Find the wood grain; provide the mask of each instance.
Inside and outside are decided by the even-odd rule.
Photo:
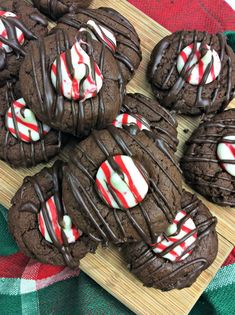
[[[180,315],[188,313],[204,290],[212,279],[231,250],[235,241],[234,225],[235,221],[235,209],[224,208],[216,206],[207,201],[205,202],[212,212],[218,217],[219,249],[218,257],[211,267],[202,273],[198,280],[191,288],[178,291],[163,293],[156,290],[143,287],[141,283],[133,276],[128,271],[120,256],[119,252],[113,248],[104,250],[106,249],[99,248],[95,256],[90,254],[81,261],[81,269],[108,291],[137,314]],[[169,33],[168,31],[138,10],[132,6],[125,0],[94,0],[93,7],[107,6],[112,7],[128,18],[135,26],[141,39],[143,54],[143,60],[140,67],[137,72],[135,77],[128,86],[128,91],[142,93],[148,96],[153,96],[149,85],[145,79],[146,66],[152,49],[158,41]],[[18,170],[14,170],[0,160],[0,203],[8,208],[10,205],[10,200],[13,196],[21,184],[24,177],[38,172],[44,165],[28,170],[24,169]],[[180,143],[177,153],[178,159],[182,154],[183,144],[187,139],[198,124],[199,119],[192,119],[184,117],[178,117],[179,127],[178,127]],[[68,151],[74,146],[74,143],[70,143],[59,157],[65,159]],[[191,131],[186,134],[182,130],[187,128]],[[235,107],[235,101],[229,105]],[[204,202],[204,198],[199,196]]]

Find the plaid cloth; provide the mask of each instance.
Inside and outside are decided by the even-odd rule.
[[[20,254],[7,228],[6,217],[7,211],[0,205],[0,315],[45,315],[49,314],[62,315],[78,314],[83,315],[117,315],[132,315],[132,312],[110,295],[91,279],[83,273],[78,271],[74,272],[66,268],[57,267],[41,264]],[[214,1],[206,0],[195,1],[187,0],[128,0],[133,4],[171,31],[179,29],[197,29],[215,32],[235,29],[235,14],[232,8],[235,0],[218,0]],[[235,290],[235,248],[193,309],[191,315],[207,314],[211,315],[216,314],[224,315],[235,314],[234,294]],[[231,46],[235,48],[235,34],[231,30],[227,35]]]

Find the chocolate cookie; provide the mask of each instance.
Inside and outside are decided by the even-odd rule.
[[[231,109],[218,114],[209,120],[202,122],[189,139],[181,162],[182,169],[187,182],[191,186],[197,191],[213,202],[225,206],[235,206],[235,133],[235,109]]]
[[[32,0],[33,4],[43,13],[47,15],[49,17],[54,20],[56,20],[65,14],[70,12],[74,12],[76,13],[79,9],[80,8],[85,8],[89,6],[91,4],[92,0]]]
[[[118,115],[113,123],[116,127],[133,129],[133,132],[137,132],[136,131],[135,127],[137,124],[138,128],[150,136],[150,131],[153,139],[158,139],[160,138],[169,149],[176,153],[178,143],[177,134],[177,121],[167,110],[160,106],[158,102],[151,99],[141,94],[135,93],[137,94],[128,94],[125,96],[123,104],[121,110],[121,114]]]
[[[180,289],[191,286],[196,280],[203,270],[207,269],[212,263],[216,257],[218,250],[218,241],[215,226],[217,221],[215,217],[212,217],[208,209],[196,196],[184,191],[182,197],[181,211],[177,215],[174,222],[162,236],[160,236],[156,244],[149,246],[144,243],[130,244],[123,247],[123,253],[126,260],[128,262],[130,271],[134,274],[148,287],[153,287],[164,291],[168,291],[174,289]]]
[[[9,80],[18,76],[21,63],[27,52],[27,49],[29,42],[47,34],[47,20],[40,14],[38,10],[34,8],[29,4],[24,1],[12,0],[1,0],[0,5],[0,86],[4,85],[6,80]]]
[[[148,68],[147,76],[152,86],[153,91],[157,99],[162,106],[176,111],[183,114],[196,115],[203,113],[213,113],[224,110],[234,96],[235,76],[235,55],[231,48],[226,44],[226,37],[222,34],[209,34],[205,32],[193,31],[180,31],[166,37],[157,44],[152,53]]]
[[[16,84],[8,82],[6,86],[0,88],[0,158],[4,160],[14,167],[30,167],[42,162],[48,162],[53,157],[60,152],[63,143],[65,143],[67,137],[63,136],[60,132],[54,130],[39,121],[28,107],[21,95],[18,82]]]
[[[72,268],[79,267],[79,260],[85,256],[89,252],[94,252],[96,248],[96,244],[75,227],[68,214],[65,206],[62,200],[61,187],[63,177],[62,168],[63,166],[61,162],[56,162],[52,168],[45,168],[40,172],[32,177],[25,178],[23,184],[12,200],[12,206],[9,210],[8,220],[10,229],[20,249],[28,256],[36,259],[44,263],[56,265],[66,265]]]
[[[181,174],[175,161],[162,140],[154,141],[143,132],[131,133],[124,129],[117,128],[112,125],[101,131],[94,131],[91,136],[79,144],[71,155],[69,164],[64,168],[63,197],[68,212],[76,225],[93,239],[105,244],[109,242],[116,243],[129,242],[143,240],[150,243],[155,242],[158,235],[163,232],[174,219],[177,210],[180,206],[181,196]]]
[[[67,32],[62,30],[58,30],[53,34],[30,45],[30,54],[26,56],[25,60],[21,68],[20,75],[21,88],[24,98],[28,105],[43,122],[56,129],[78,136],[82,136],[86,135],[94,128],[102,128],[109,123],[113,121],[119,111],[122,102],[123,94],[123,84],[121,75],[113,55],[105,45],[93,39],[91,33],[81,28],[76,35],[71,32]]]
[[[70,14],[66,15],[59,20],[57,27],[76,34],[77,30],[83,25],[83,27],[88,28],[94,33],[98,40],[105,44],[113,53],[118,62],[125,81],[128,82],[133,76],[141,61],[142,57],[140,44],[140,40],[132,24],[123,16],[118,12],[111,8],[102,7],[98,9],[80,9],[77,14]]]

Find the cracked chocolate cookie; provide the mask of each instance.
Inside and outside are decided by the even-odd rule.
[[[115,244],[143,240],[150,243],[156,242],[158,235],[163,232],[174,219],[176,212],[180,207],[181,195],[181,173],[177,164],[162,140],[154,141],[143,132],[137,132],[133,134],[130,130],[121,129],[111,125],[105,130],[95,131],[85,140],[78,145],[70,156],[70,163],[64,168],[63,191],[63,198],[68,212],[75,224],[93,239],[104,244],[110,242]]]
[[[71,12],[75,12],[76,13],[79,9],[80,8],[85,8],[89,6],[91,4],[92,0],[34,0],[32,1],[34,5],[34,6],[38,8],[41,12],[45,14],[52,19],[55,20],[66,14]]]
[[[132,129],[133,134],[140,129],[141,130],[154,139],[161,139],[164,143],[172,152],[176,152],[178,143],[177,134],[177,122],[175,118],[155,100],[153,100],[141,94],[136,93],[134,94],[127,94],[124,99],[120,114],[118,115],[113,123],[113,125],[119,128]],[[136,126],[138,127],[136,130]]]
[[[27,52],[29,42],[47,34],[47,21],[36,8],[34,8],[29,4],[24,1],[12,0],[1,0],[0,5],[0,86],[4,85],[6,81],[18,77],[20,66]]]
[[[28,107],[21,95],[21,92],[19,86],[19,82],[13,83],[8,82],[4,87],[0,88],[0,158],[8,163],[13,167],[30,167],[42,162],[48,162],[53,157],[59,153],[63,144],[66,142],[67,138],[59,132],[52,129],[39,121]]]
[[[122,103],[124,88],[123,81],[114,56],[106,46],[93,38],[91,34],[87,30],[81,29],[75,33],[62,30],[58,30],[53,34],[45,38],[31,44],[29,49],[30,53],[25,59],[20,72],[20,78],[22,94],[28,105],[35,113],[40,120],[52,127],[79,137],[88,135],[91,129],[95,128],[100,129],[113,121],[120,109]]]
[[[142,56],[140,44],[140,40],[132,24],[123,16],[118,12],[111,8],[102,7],[98,9],[80,9],[77,14],[70,14],[66,15],[59,20],[57,27],[76,34],[77,30],[82,26],[92,31],[96,38],[107,46],[114,55],[118,63],[125,81],[127,82],[132,78],[142,59]]]
[[[129,266],[130,271],[135,275],[148,287],[153,287],[164,291],[168,291],[174,289],[181,289],[191,286],[196,280],[201,273],[211,265],[216,257],[218,250],[218,241],[215,228],[217,220],[210,213],[208,209],[196,196],[184,191],[182,196],[181,211],[178,212],[172,225],[170,225],[164,234],[160,236],[155,244],[149,245],[142,243],[135,243],[123,246],[123,254]]]
[[[76,228],[66,210],[66,206],[63,202],[61,191],[62,179],[63,181],[62,163],[57,161],[52,168],[45,168],[40,172],[34,176],[25,178],[23,184],[12,200],[12,206],[9,210],[8,220],[10,229],[20,249],[28,256],[47,264],[60,265],[65,265],[71,268],[78,268],[80,260],[89,252],[94,252],[97,245],[93,242],[80,230]]]
[[[162,106],[182,114],[197,115],[204,113],[213,113],[224,110],[228,104],[234,97],[235,77],[235,55],[231,47],[226,44],[226,37],[222,34],[209,34],[205,32],[193,31],[179,31],[162,39],[153,49],[148,67],[147,75],[155,96]]]
[[[188,141],[181,162],[181,166],[187,183],[191,186],[198,192],[204,196],[209,200],[215,203],[225,206],[235,206],[235,121],[235,109],[230,109],[218,114],[211,118],[202,122],[192,135]]]

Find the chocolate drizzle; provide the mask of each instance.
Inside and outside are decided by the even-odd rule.
[[[152,133],[151,137],[155,140],[159,138],[163,141],[165,145],[169,146],[175,152],[178,144],[178,140],[176,134],[170,128],[176,130],[177,126],[176,120],[169,114],[165,108],[161,107],[160,110],[151,106],[147,98],[140,94],[136,93],[137,94],[127,94],[127,96],[123,103],[121,110],[122,113],[126,113],[130,114],[138,120],[145,126],[147,127],[145,120],[140,118],[138,115],[140,111],[146,107],[150,111],[161,118],[163,120],[169,125],[169,128],[163,128],[159,125],[158,121],[156,121],[154,115],[152,121],[148,121],[151,129]],[[135,100],[142,105],[140,107],[137,103],[136,108],[132,109],[133,106],[128,106],[128,98]],[[146,130],[143,131],[146,132]],[[149,136],[149,132],[148,133]]]
[[[63,226],[61,226],[61,230],[63,243],[62,245],[53,228],[53,224],[48,211],[46,204],[47,200],[46,200],[40,185],[35,176],[33,177],[26,177],[24,181],[25,183],[29,182],[33,186],[38,199],[40,203],[39,210],[35,205],[29,201],[22,206],[20,211],[32,213],[38,215],[40,210],[42,210],[42,213],[48,233],[51,239],[54,246],[56,247],[63,257],[65,263],[68,267],[73,268],[78,267],[78,264],[74,261],[68,241],[66,235],[63,230]],[[52,181],[53,185],[53,194],[56,206],[59,225],[63,220],[63,216],[67,213],[62,201],[61,183],[63,178],[62,171],[62,163],[59,161],[54,164],[52,168],[47,170],[47,176],[49,176]]]
[[[48,124],[61,125],[64,117],[65,109],[65,98],[62,93],[61,89],[62,79],[62,72],[60,55],[65,52],[69,72],[72,78],[73,75],[72,59],[69,40],[67,33],[59,28],[54,34],[57,53],[56,59],[57,65],[56,79],[57,85],[56,90],[52,85],[50,77],[50,68],[44,40],[40,39],[37,44],[38,51],[39,49],[42,78],[42,92],[40,89],[40,82],[37,75],[37,71],[36,62],[34,58],[34,46],[31,52],[31,60],[33,71],[33,77],[37,92],[38,100],[40,104],[40,109],[41,115],[48,118]],[[93,97],[85,101],[78,101],[71,100],[71,109],[72,133],[76,136],[80,136],[87,132],[87,119],[85,116],[85,106],[90,105],[91,113],[91,124],[90,129],[95,127],[98,129],[104,125],[106,111],[105,110],[104,92],[102,88],[97,96],[98,108],[98,115],[95,112]],[[87,43],[86,45],[82,44],[82,47],[90,57],[91,61],[91,71],[94,75],[95,70],[94,65],[94,59],[93,40],[88,31],[83,31],[78,33],[76,40],[82,40]],[[105,60],[105,46],[103,43],[101,50],[98,65],[102,73]],[[120,99],[122,99],[123,87],[123,81],[120,74],[117,80],[119,85]],[[82,81],[80,87],[80,94],[83,95],[82,85]],[[88,76],[88,72],[87,75],[83,80]],[[98,116],[95,120],[96,115]]]
[[[189,67],[197,47],[197,42],[202,42],[201,47],[208,43],[208,37],[211,36],[208,44],[213,50],[213,41],[214,35],[210,35],[206,32],[202,33],[202,40],[200,37],[198,31],[193,31],[192,50],[182,70],[173,86],[168,89],[167,88],[170,82],[172,73],[175,71],[178,56],[183,48],[184,38],[187,34],[183,31],[176,33],[175,37],[178,36],[178,47],[172,63],[172,66],[169,72],[161,86],[154,81],[154,76],[167,50],[172,44],[172,37],[170,36],[163,39],[155,48],[152,54],[151,61],[149,65],[149,78],[152,84],[158,89],[165,90],[167,89],[168,93],[161,101],[164,106],[174,108],[174,104],[176,104],[178,99],[178,95],[184,88],[187,80],[193,70],[197,64],[195,64],[191,67]],[[204,73],[201,81],[197,88],[196,100],[194,106],[198,108],[201,113],[208,113],[217,100],[221,86],[221,72],[216,79],[217,83],[212,93],[212,96],[209,100],[203,97],[204,88],[212,67],[213,65],[213,57],[211,61],[208,65]],[[220,58],[222,67],[227,66],[226,91],[220,111],[223,111],[233,97],[232,80],[232,63],[226,42],[226,38],[223,34],[219,33],[217,35],[220,45]],[[223,68],[221,70],[223,73]]]
[[[125,46],[132,50],[132,52],[136,54],[140,62],[142,58],[141,50],[140,49],[138,36],[135,31],[132,25],[124,18],[120,14],[114,10],[109,8],[100,8],[96,10],[88,9],[79,9],[79,10],[77,15],[70,14],[66,15],[59,20],[59,23],[63,23],[77,29],[81,27],[82,23],[79,19],[79,13],[95,21],[100,25],[105,27],[109,29],[116,35],[117,45],[117,49],[115,53],[115,58],[123,64],[129,71],[133,75],[137,66],[133,62],[127,55],[123,53],[121,48],[119,49],[120,46]],[[99,40],[100,38],[96,32],[92,27],[91,29],[96,35]],[[113,23],[117,24],[114,26],[110,25]],[[117,26],[121,23],[121,27]]]
[[[34,5],[42,12],[46,14],[52,18],[54,20],[55,20],[64,14],[68,13],[70,8],[60,2],[59,0],[33,0]]]
[[[92,200],[85,188],[78,177],[74,175],[72,168],[67,168],[65,171],[65,178],[67,179],[73,195],[79,205],[79,209],[85,216],[89,218],[90,222],[100,236],[99,238],[90,233],[90,237],[95,240],[107,244],[110,239],[115,244],[127,241],[126,237],[126,233],[119,217],[120,211],[125,212],[130,222],[143,241],[148,242],[150,238],[152,243],[156,242],[157,236],[154,232],[152,223],[143,203],[139,203],[138,207],[144,218],[147,228],[147,233],[139,224],[135,219],[132,213],[132,209],[123,208],[117,197],[109,187],[109,191],[120,208],[119,210],[115,209],[112,209],[117,225],[123,237],[116,235],[112,228],[100,213],[99,209]],[[115,141],[117,145],[121,150],[123,154],[134,158],[135,154],[127,144],[121,135],[124,132],[127,136],[132,138],[134,143],[142,149],[162,171],[178,192],[181,194],[181,190],[173,178],[162,166],[160,161],[154,157],[150,151],[141,142],[137,140],[126,131],[117,128],[113,126],[109,126],[107,129],[110,135]],[[146,170],[137,163],[136,165],[149,183],[149,191],[154,201],[163,213],[168,223],[174,222],[175,213],[171,208],[164,195],[152,178],[150,178]],[[92,132],[92,136],[95,144],[103,153],[109,161],[113,164],[115,163],[112,157],[113,155],[108,149],[105,143],[100,138],[99,133]],[[92,175],[76,157],[71,156],[71,161],[74,166],[80,170],[96,189],[95,182]],[[101,165],[96,165],[96,162],[83,150],[81,146],[77,147],[96,170]],[[121,170],[114,165],[114,167],[121,176],[124,176]],[[168,159],[169,155],[165,155]]]
[[[166,290],[174,289],[172,281],[174,278],[176,284],[178,280],[177,277],[180,276],[179,281],[183,279],[184,269],[186,273],[189,266],[195,265],[193,272],[187,275],[187,283],[191,281],[201,272],[209,266],[209,261],[206,254],[202,257],[192,258],[189,256],[182,261],[170,262],[162,256],[166,255],[170,251],[175,249],[180,244],[190,237],[195,233],[197,233],[197,238],[194,243],[190,246],[182,253],[181,257],[191,251],[196,251],[202,240],[215,230],[215,226],[217,222],[216,218],[209,215],[207,219],[198,223],[196,219],[196,228],[182,239],[168,247],[159,254],[156,254],[147,244],[142,251],[129,267],[131,271],[138,276],[147,268],[151,265],[151,273],[145,273],[146,278],[143,278],[143,282],[148,286],[152,286]],[[183,209],[187,214],[184,218],[182,218],[178,225],[176,235],[180,230],[182,225],[190,218],[195,218],[200,214],[200,202],[195,195],[192,199]],[[164,273],[165,266],[170,263],[177,266],[172,270],[174,271]],[[131,257],[126,259],[131,261]],[[161,276],[161,272],[163,272],[164,276]],[[154,267],[155,261],[156,263],[156,267]],[[128,251],[128,257],[130,254]]]
[[[48,25],[48,20],[43,16],[38,14],[32,13],[33,14],[29,14],[31,15],[29,16],[31,20],[35,21],[36,23],[40,24],[45,27],[49,26]]]
[[[182,161],[182,165],[185,163],[196,163],[205,162],[217,164],[221,164],[225,163],[230,164],[235,164],[234,160],[226,159],[228,160],[222,160],[218,159],[216,152],[218,143],[226,143],[235,144],[235,140],[222,139],[224,136],[234,134],[235,130],[235,119],[231,114],[229,118],[219,117],[224,114],[222,113],[216,117],[204,122],[199,126],[197,130],[190,138],[186,144],[190,146],[187,152],[185,156],[184,154]],[[208,186],[231,193],[235,193],[234,189],[230,187],[224,187],[218,184],[215,184],[212,179],[221,180],[229,182],[233,181],[232,176],[228,174],[230,176],[225,176],[221,166],[221,170],[223,173],[218,176],[207,174],[204,175],[209,179],[203,182],[201,180],[199,185]],[[195,151],[198,145],[208,145],[213,145],[213,153],[208,154],[200,150],[200,157]],[[217,131],[216,133],[200,132],[201,129],[205,130],[205,129],[209,130],[211,128],[221,128],[221,132]],[[223,201],[223,203],[229,206],[233,206],[235,204],[233,202]],[[225,135],[222,131],[226,129]],[[234,112],[233,110],[230,111]]]
[[[15,29],[16,27],[22,31],[24,35],[27,40],[37,39],[37,38],[17,17],[1,16],[0,15],[0,19],[5,27],[7,34],[7,38],[2,37],[1,35],[0,40],[0,41],[11,48],[16,55],[17,59],[21,56],[25,56],[26,54],[25,50],[23,48],[19,42],[17,38],[17,35]],[[12,53],[7,53],[4,48],[0,48],[0,71],[4,69],[6,69],[5,68],[7,64],[7,55]]]
[[[20,132],[18,126],[16,114],[13,104],[15,100],[12,83],[8,82],[7,81],[6,99],[7,107],[6,116],[9,108],[11,108],[12,118],[14,126],[16,133],[16,138],[19,144],[19,151],[20,159],[25,166],[28,167],[35,166],[37,163],[35,154],[36,150],[35,146],[40,144],[40,147],[44,161],[48,162],[49,160],[45,142],[45,137],[43,133],[43,125],[38,119],[38,123],[39,135],[40,139],[36,142],[32,141],[30,143],[26,143],[21,140]],[[12,136],[6,125],[6,130],[5,137],[2,150],[3,150],[3,159],[11,165],[11,161],[8,155],[8,150],[13,136]],[[58,150],[61,146],[61,132],[58,132]],[[30,155],[25,152],[28,151],[28,147],[30,147]]]

